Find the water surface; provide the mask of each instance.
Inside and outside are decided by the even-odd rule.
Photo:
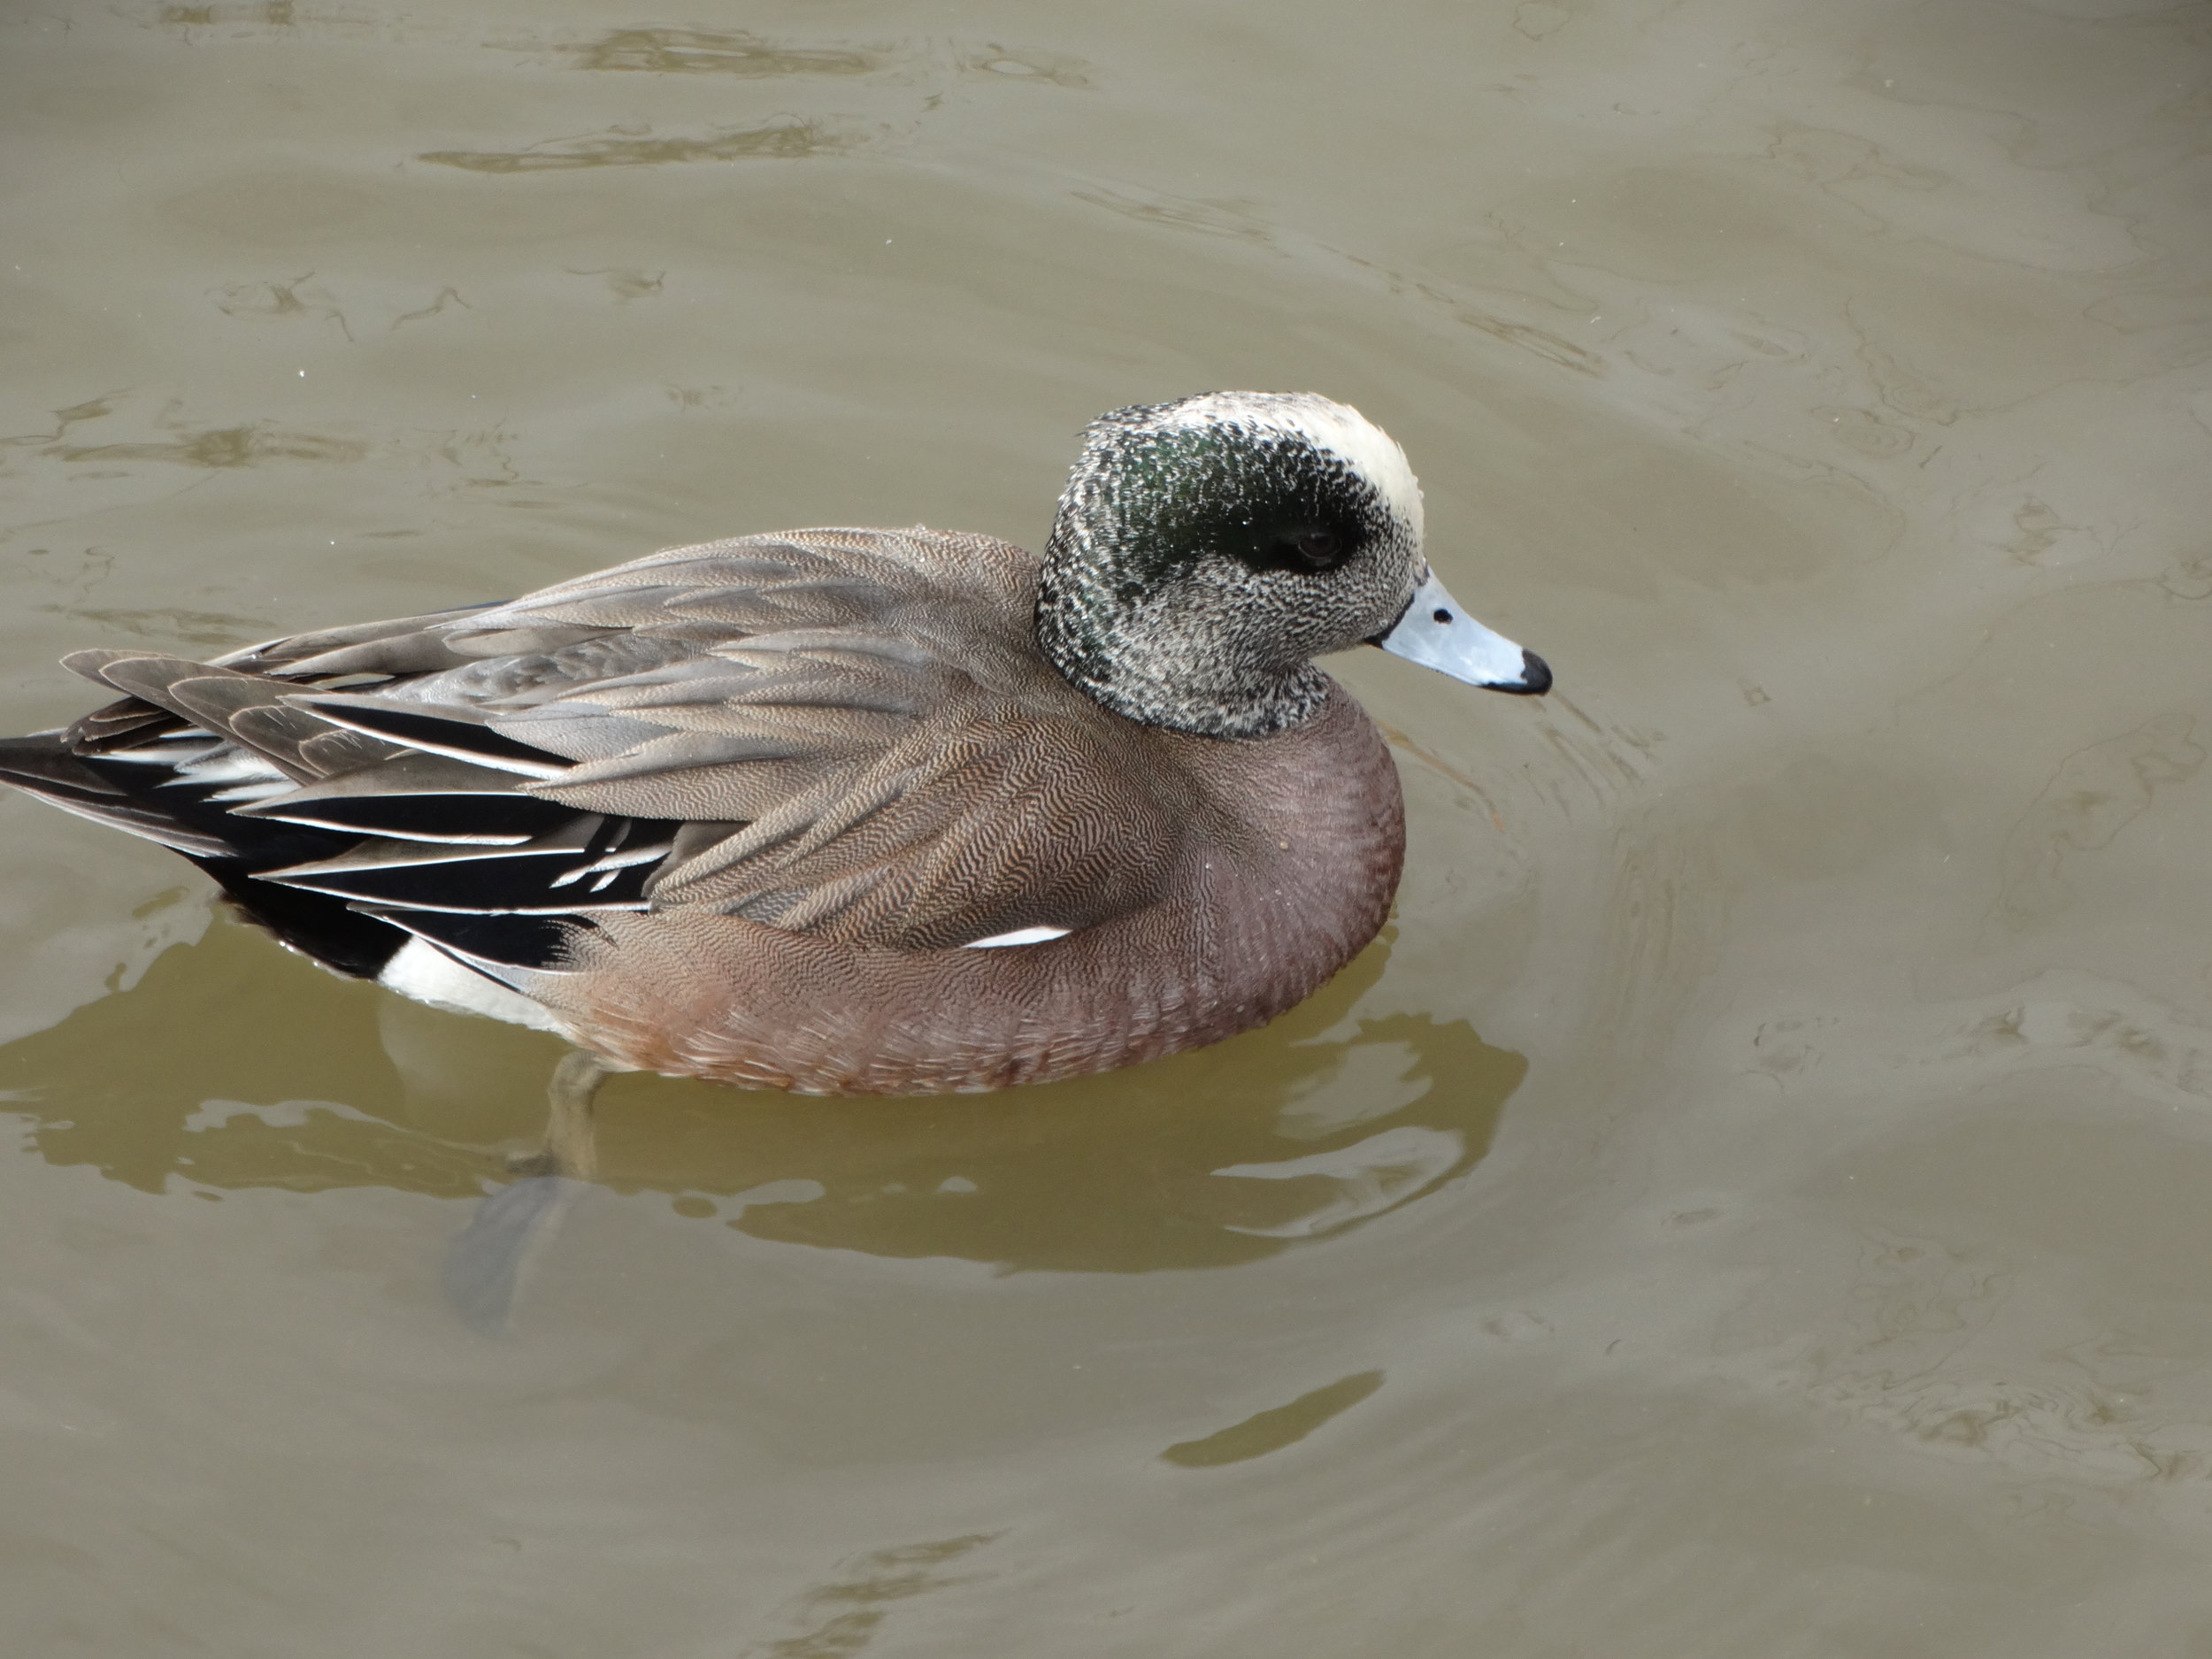
[[[472,1330],[441,1292],[444,1252],[536,1125],[558,1044],[326,977],[225,918],[178,860],[12,797],[0,801],[0,1085],[19,1133],[0,1170],[0,1598],[14,1647],[46,1655],[2055,1655],[2212,1654],[2212,799],[2206,787],[2212,587],[2212,88],[2203,12],[2124,1],[1258,5],[530,4],[50,3],[0,12],[0,687],[13,729],[59,722],[88,701],[53,658],[96,643],[208,653],[299,627],[491,599],[676,542],[799,525],[932,523],[1039,543],[1081,422],[1101,410],[1220,387],[1317,389],[1361,406],[1410,451],[1445,581],[1559,673],[1542,702],[1481,697],[1372,652],[1333,664],[1393,733],[1410,800],[1412,856],[1394,927],[1324,995],[1266,1032],[1125,1075],[977,1100],[826,1103],[628,1076],[604,1094],[602,1176],[536,1256],[507,1336]]]

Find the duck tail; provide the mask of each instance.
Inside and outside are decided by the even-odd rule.
[[[173,804],[153,796],[150,786],[167,781],[174,774],[164,767],[157,777],[133,778],[132,772],[157,769],[127,767],[80,754],[66,733],[50,732],[0,740],[0,780],[70,812],[158,842],[188,856],[219,856],[238,850],[206,827],[188,823]]]
[[[289,889],[257,879],[259,872],[341,852],[357,838],[236,816],[207,800],[215,789],[181,775],[173,764],[142,757],[126,760],[84,753],[73,730],[0,739],[0,781],[62,810],[160,844],[185,856],[211,877],[242,913],[291,948],[349,977],[374,978],[408,938],[404,931],[326,895]]]

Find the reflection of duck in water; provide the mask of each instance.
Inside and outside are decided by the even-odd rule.
[[[127,695],[68,729],[0,746],[0,775],[65,808],[160,841],[202,864],[254,918],[324,964],[421,999],[558,1031],[591,1056],[558,1069],[549,1166],[581,1171],[599,1064],[818,1094],[935,1094],[1079,1076],[1193,1048],[1265,1023],[1310,995],[1375,935],[1394,890],[1404,844],[1398,784],[1383,742],[1356,703],[1310,659],[1369,641],[1477,685],[1540,693],[1550,681],[1541,662],[1463,616],[1425,563],[1419,490],[1399,448],[1355,411],[1310,395],[1216,394],[1111,414],[1092,426],[1041,563],[1003,541],[926,531],[807,531],[676,549],[506,603],[292,637],[205,664],[126,650],[79,653],[71,664]]]
[[[616,1078],[598,1134],[599,1183],[619,1193],[654,1194],[704,1228],[722,1225],[758,1239],[895,1257],[950,1257],[1011,1269],[1121,1273],[1237,1265],[1341,1234],[1463,1174],[1482,1156],[1525,1062],[1485,1043],[1464,1024],[1389,1010],[1381,940],[1315,995],[1267,1029],[1128,1071],[986,1095],[828,1100],[653,1078]],[[52,1027],[0,1047],[0,1088],[41,1156],[151,1192],[378,1187],[445,1199],[472,1199],[502,1171],[501,1148],[526,1143],[542,1127],[541,1078],[557,1043],[541,1032],[458,1019],[326,974],[300,975],[244,928],[219,927],[158,957],[130,991],[95,1000]],[[557,1193],[551,1183],[517,1182],[510,1205]],[[164,1033],[157,1057],[145,1053],[148,1030]]]

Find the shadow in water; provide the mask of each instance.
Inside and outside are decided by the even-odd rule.
[[[1018,1268],[1128,1271],[1235,1264],[1356,1226],[1461,1176],[1486,1151],[1501,1110],[1526,1070],[1520,1056],[1486,1046],[1466,1025],[1402,1013],[1353,1019],[1350,1010],[1382,973],[1386,939],[1304,1005],[1263,1032],[1120,1073],[987,1095],[887,1100],[801,1098],[635,1074],[611,1079],[597,1102],[600,1185],[668,1194],[680,1214],[718,1220],[757,1237],[902,1257],[954,1256]],[[543,1034],[436,1011],[310,969],[245,927],[219,924],[197,944],[167,951],[133,989],[88,1004],[56,1026],[0,1048],[0,1087],[42,1156],[156,1192],[180,1179],[198,1191],[380,1186],[458,1199],[511,1180],[503,1157],[542,1132],[546,1084],[565,1047]]]

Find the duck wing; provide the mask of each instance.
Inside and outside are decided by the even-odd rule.
[[[945,949],[1029,927],[1077,928],[1156,898],[1189,803],[1147,783],[1136,736],[1066,686],[1030,645],[1036,566],[1020,549],[982,537],[854,529],[749,538],[674,549],[498,605],[291,637],[204,664],[140,653],[81,653],[72,665],[127,695],[29,754],[0,755],[0,774],[73,809],[162,840],[217,872],[248,908],[269,887],[416,934],[481,962],[557,956],[559,921],[587,925],[593,911],[702,909],[882,949]]]

